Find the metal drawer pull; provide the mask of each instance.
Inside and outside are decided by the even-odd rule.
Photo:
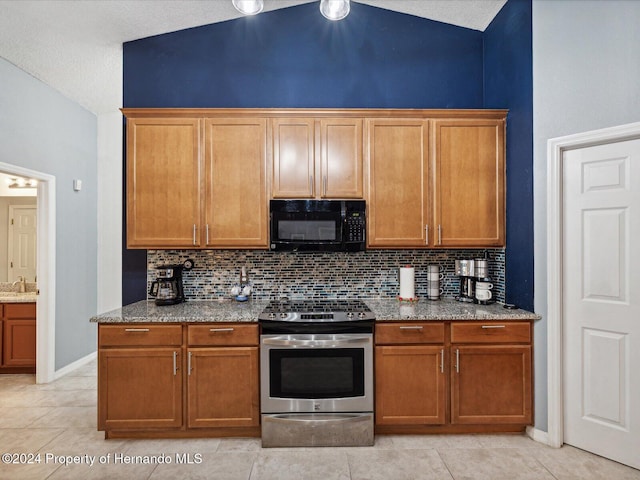
[[[404,330],[422,330],[423,328],[423,326],[400,326],[399,329]]]
[[[506,328],[506,326],[504,325],[482,325],[481,329],[493,329]]]
[[[234,328],[232,327],[230,328],[210,328],[209,331],[212,332],[227,332],[234,331]]]
[[[441,360],[440,365],[441,373],[444,373],[444,349],[441,349]]]
[[[191,375],[192,367],[191,360],[192,362],[192,352],[189,352],[188,355],[188,373],[189,377]]]
[[[173,353],[173,375],[176,376],[177,374],[177,353],[175,350]]]
[[[459,373],[459,349],[456,349],[456,362],[455,366],[456,370],[456,373]]]
[[[127,328],[126,327],[125,332],[148,332],[151,330],[148,328]]]

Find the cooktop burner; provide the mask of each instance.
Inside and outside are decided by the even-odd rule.
[[[374,315],[368,307],[362,300],[352,299],[315,299],[311,300],[272,300],[259,316],[259,320],[264,321],[297,322],[336,322],[374,320]]]

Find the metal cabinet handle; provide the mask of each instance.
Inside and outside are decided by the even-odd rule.
[[[176,376],[178,367],[177,366],[177,356],[178,354],[175,350],[173,353],[173,375]]]
[[[441,349],[441,358],[440,367],[441,373],[444,373],[444,349]]]
[[[196,224],[193,224],[193,245],[195,246],[197,245],[196,238],[197,227]]]
[[[227,332],[234,331],[234,328],[230,327],[232,328],[210,328],[209,331],[212,332]]]
[[[442,229],[440,223],[438,226],[438,245],[442,245],[442,238],[441,231]]]
[[[427,225],[425,225],[425,244],[428,245],[429,245],[429,226]]]
[[[314,192],[313,175],[310,175],[309,180],[309,185],[311,194],[312,194],[313,196]]]
[[[422,330],[423,328],[423,326],[400,326],[399,329],[404,330]]]
[[[456,373],[459,373],[459,349],[456,349],[456,362],[455,366],[456,370]]]
[[[125,332],[148,332],[151,330],[148,328],[127,328],[126,327]]]
[[[481,329],[495,329],[506,328],[506,326],[504,325],[482,325]]]
[[[189,377],[191,375],[192,367],[192,362],[191,364],[192,358],[192,352],[189,352],[188,355],[188,373]]]
[[[323,179],[323,195],[326,196],[327,194],[327,176],[325,175]]]
[[[207,222],[206,227],[206,243],[208,246],[209,242],[209,225]]]

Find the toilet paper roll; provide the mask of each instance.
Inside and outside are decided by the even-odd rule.
[[[400,291],[399,296],[403,299],[411,299],[415,298],[415,269],[412,267],[400,267]]]

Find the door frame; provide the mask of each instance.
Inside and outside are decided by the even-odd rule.
[[[563,338],[563,274],[562,270],[563,220],[562,212],[563,204],[563,191],[562,187],[564,151],[630,140],[640,139],[640,122],[628,124],[549,139],[547,143],[547,315],[547,354],[548,422],[547,443],[555,448],[564,444],[564,419]]]
[[[55,330],[56,284],[55,279],[56,265],[55,261],[56,243],[56,187],[55,176],[21,167],[0,162],[0,171],[37,180],[37,245],[36,250],[37,260],[38,294],[36,298],[36,383],[47,383],[55,380]]]

